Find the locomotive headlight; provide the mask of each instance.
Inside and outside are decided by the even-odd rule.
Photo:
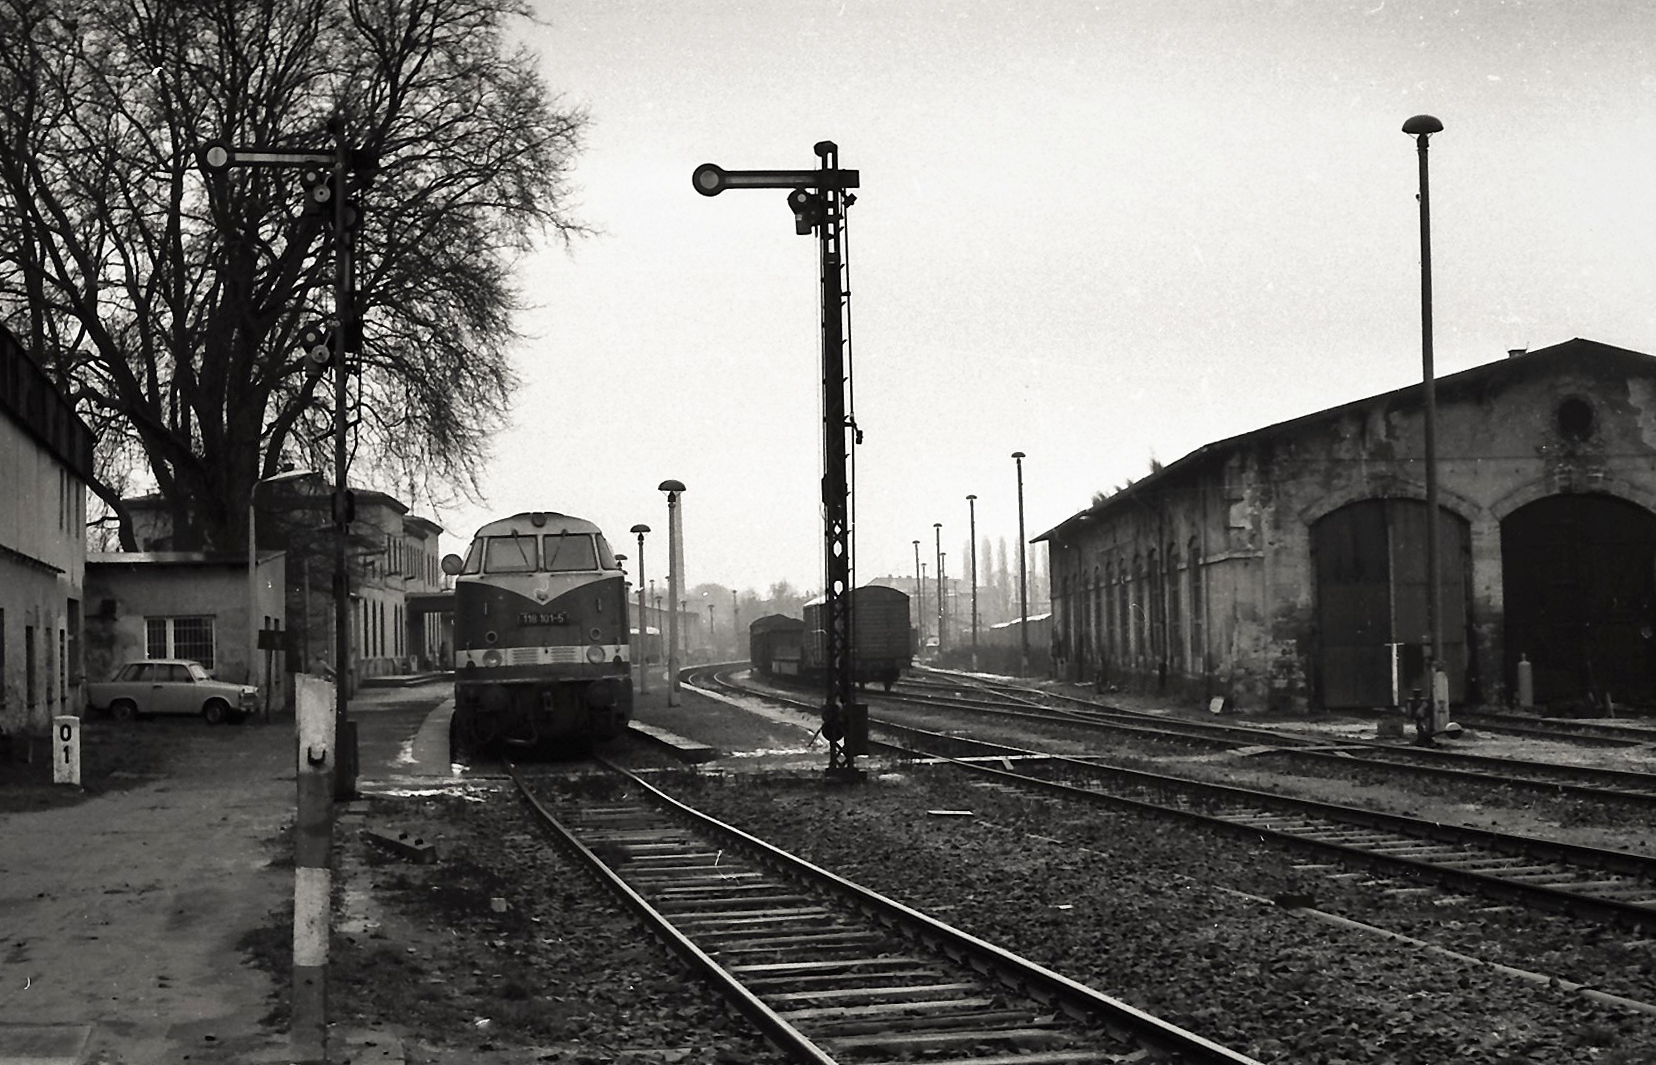
[[[586,650],[586,659],[591,664],[597,665],[603,663],[605,658],[605,653],[603,647],[595,644],[589,646]]]
[[[482,660],[483,666],[491,668],[500,666],[502,662],[502,657],[500,653],[497,649],[491,648],[484,653]]]

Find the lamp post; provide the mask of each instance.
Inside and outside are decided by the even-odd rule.
[[[936,564],[935,574],[937,635],[938,639],[938,654],[941,661],[945,646],[943,592],[943,579],[944,573],[941,546],[941,522],[935,522],[934,529]]]
[[[919,642],[917,653],[923,653],[925,646],[925,636],[926,630],[925,617],[924,572],[919,553],[920,539],[915,539],[913,543],[915,552],[916,594],[916,613]]]
[[[1029,659],[1026,543],[1022,462],[1026,456],[1021,450],[1011,454],[1016,463],[1017,471],[1019,567],[1020,613],[1019,627],[1021,646],[1021,675],[1027,675],[1029,670]]]
[[[735,658],[740,659],[739,613],[738,592],[732,588],[731,592],[732,600],[732,617],[733,653]]]
[[[255,685],[257,676],[256,666],[258,646],[258,592],[256,546],[256,496],[259,485],[292,481],[314,475],[312,470],[291,470],[256,479],[249,493],[247,523],[247,557],[248,611],[246,646],[247,650],[247,667],[246,684]],[[269,702],[266,698],[266,721],[269,716]],[[265,680],[268,685],[268,675]]]
[[[640,657],[638,692],[642,694],[647,693],[647,681],[649,649],[645,605],[644,538],[651,531],[649,526],[639,523],[631,527],[630,531],[636,535],[638,544],[637,565],[638,626]]]
[[[978,570],[975,529],[975,494],[970,494],[966,497],[969,504],[969,532],[970,540],[972,595],[971,601],[972,619],[972,668],[975,673],[978,667],[979,618],[978,613]]]
[[[715,624],[714,620],[715,604],[708,602],[707,609],[709,621],[708,637],[709,657],[710,661],[717,658],[715,635]]]
[[[1448,685],[1442,662],[1442,619],[1439,568],[1435,379],[1433,360],[1433,336],[1428,165],[1428,142],[1430,134],[1443,131],[1441,120],[1429,115],[1416,115],[1405,122],[1401,131],[1416,138],[1419,174],[1418,194],[1421,266],[1421,305],[1424,447],[1426,499],[1426,578],[1428,593],[1426,605],[1429,634],[1428,681],[1431,687],[1432,732],[1441,731],[1447,724]]]
[[[667,493],[669,524],[669,551],[668,600],[671,611],[669,618],[668,685],[668,706],[680,705],[679,664],[679,624],[680,592],[683,580],[682,567],[682,540],[680,506],[680,496],[687,489],[679,480],[669,479],[661,482],[657,489]]]
[[[921,654],[926,650],[926,615],[924,611],[925,606],[923,593],[922,595],[921,638]],[[920,569],[920,581],[923,590],[927,571],[926,564],[922,563]]]
[[[948,626],[951,616],[951,601],[947,591],[946,564],[947,552],[940,552],[938,556],[939,611],[940,615],[939,634],[940,653],[943,645],[943,633]]]

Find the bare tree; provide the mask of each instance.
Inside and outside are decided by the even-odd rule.
[[[129,522],[120,510],[122,459],[138,454],[173,513],[175,547],[235,547],[255,481],[290,462],[328,471],[332,397],[298,351],[298,332],[332,312],[332,261],[325,219],[305,214],[296,171],[248,167],[209,179],[196,159],[202,141],[323,151],[331,145],[326,124],[339,115],[349,140],[380,161],[371,188],[360,189],[358,302],[364,333],[346,412],[359,479],[410,487],[425,498],[471,491],[517,385],[507,354],[519,297],[511,278],[515,259],[547,232],[565,240],[585,230],[567,211],[567,181],[585,123],[583,112],[559,107],[535,72],[533,57],[506,40],[530,15],[517,0],[0,0],[0,269],[0,316],[35,350],[100,433],[98,493],[121,522],[123,546],[133,547]]]

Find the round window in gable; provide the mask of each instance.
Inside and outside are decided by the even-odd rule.
[[[1577,441],[1585,441],[1593,435],[1595,424],[1595,415],[1592,405],[1582,398],[1573,396],[1563,400],[1556,409],[1555,418],[1558,431],[1567,439]]]

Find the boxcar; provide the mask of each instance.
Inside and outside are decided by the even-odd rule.
[[[910,597],[900,590],[880,585],[866,585],[852,590],[852,640],[853,678],[860,685],[879,681],[888,691],[911,664],[914,652],[910,613]],[[809,677],[822,677],[826,671],[825,598],[819,597],[805,604],[803,611],[804,633],[802,672]]]
[[[801,675],[801,648],[804,623],[799,619],[779,614],[772,614],[758,619],[750,625],[750,659],[755,669],[765,676],[773,678],[796,679]]]

